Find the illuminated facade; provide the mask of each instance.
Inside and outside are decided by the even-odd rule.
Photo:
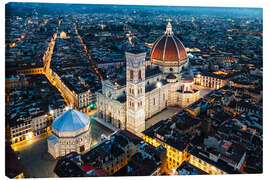
[[[51,123],[52,125],[53,118],[52,116],[47,114],[42,114],[44,115],[37,116],[31,119],[33,120],[31,120],[32,132],[36,135],[37,135],[48,132],[50,129]]]
[[[126,165],[133,155],[137,153],[142,139],[131,133],[126,130],[122,130],[115,133],[115,134],[111,135],[109,140],[105,140],[100,142],[99,144],[83,155],[82,156],[82,160],[86,163],[94,167],[100,167],[106,171],[111,175],[113,174]]]
[[[90,117],[78,111],[71,109],[64,113],[55,120],[52,125],[52,136],[48,138],[48,152],[55,158],[60,157],[58,156],[63,156],[71,152],[83,153],[84,152],[90,149]]]
[[[58,107],[56,108],[51,108],[50,112],[46,113],[39,113],[39,111],[33,111],[32,110],[31,115],[23,117],[18,118],[17,123],[17,124],[11,127],[10,128],[11,140],[12,144],[15,144],[25,140],[27,141],[33,139],[33,137],[41,134],[49,132],[51,129],[51,125],[53,120],[63,113],[63,112],[67,110],[67,107]]]
[[[142,136],[144,141],[156,147],[160,145],[166,148],[167,152],[166,157],[168,174],[172,174],[176,175],[176,170],[183,162],[187,162],[192,165],[207,173],[212,175],[223,174],[238,174],[240,169],[242,168],[247,154],[243,151],[240,153],[236,159],[228,158],[230,156],[230,152],[222,153],[215,151],[216,153],[206,151],[201,148],[194,146],[190,151],[187,145],[180,148],[174,147],[168,143],[166,143],[166,139],[162,136],[157,133],[155,133],[154,137],[150,137],[145,131]],[[195,125],[192,129],[196,128]]]
[[[39,74],[43,74],[44,70],[43,72],[44,68],[42,67],[38,67],[40,68],[32,68],[19,70],[15,71],[18,73],[16,74],[32,75]]]
[[[54,73],[51,69],[52,76],[48,76],[51,77],[52,85],[56,86],[61,93],[63,97],[66,101],[68,104],[72,104],[73,108],[80,111],[84,113],[86,113],[90,112],[91,109],[90,104],[96,101],[96,99],[95,94],[94,94],[89,90],[83,92],[77,93],[75,91],[71,91],[62,81],[60,76],[55,72]]]
[[[135,50],[126,53],[126,78],[124,79],[124,83],[117,80],[111,80],[107,79],[102,81],[102,90],[97,92],[97,116],[102,120],[113,125],[115,127],[121,129],[127,129],[133,132],[142,132],[145,128],[145,120],[151,117],[165,108],[169,106],[174,106],[185,107],[190,104],[199,99],[199,90],[195,89],[194,86],[193,74],[189,66],[189,61],[184,46],[178,38],[173,35],[171,23],[169,21],[166,30],[166,31],[154,44],[150,53],[152,67],[146,66],[145,61],[146,53]]]
[[[190,155],[190,157],[188,161],[191,164],[207,173],[211,175],[223,174],[227,174],[227,173],[211,164],[206,161],[203,160],[193,155]]]
[[[17,88],[15,89],[19,88],[18,89],[29,86],[29,82],[25,77],[24,75],[16,75],[15,77],[7,78],[5,80],[5,86],[6,90],[14,89]]]
[[[215,89],[218,89],[224,86],[225,84],[226,86],[227,80],[218,78],[216,77],[201,75],[199,75],[194,78],[195,82],[195,84],[197,84],[201,86],[207,87]]]
[[[167,169],[172,172],[178,168],[182,163],[188,159],[188,156],[187,149],[181,150],[179,150],[173,147],[168,144],[163,142],[156,138],[152,138],[144,134],[143,135],[142,137],[145,142],[147,142],[152,145],[156,147],[157,147],[160,145],[161,145],[166,148],[167,152],[166,151],[167,163]],[[163,138],[159,136],[161,139]]]
[[[31,117],[25,118],[22,117],[18,119],[18,122],[23,122],[21,123],[16,124],[16,126],[12,126],[10,129],[12,144],[14,144],[22,141],[31,139],[32,135],[33,137],[31,122]]]

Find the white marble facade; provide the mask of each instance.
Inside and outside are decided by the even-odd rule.
[[[178,106],[183,108],[190,104],[199,99],[199,91],[193,87],[194,83],[193,79],[186,79],[181,77],[181,73],[175,74],[164,74],[161,72],[145,78],[142,82],[134,83],[129,82],[128,76],[129,71],[127,71],[127,81],[125,85],[120,85],[110,80],[104,80],[102,83],[103,86],[102,91],[97,91],[97,113],[98,117],[106,122],[110,123],[117,128],[122,129],[127,129],[132,130],[126,126],[129,124],[128,118],[133,115],[131,114],[134,112],[133,116],[143,110],[143,121],[145,124],[145,120],[151,117],[165,108],[169,106]],[[127,53],[127,66],[131,66],[128,63],[128,58],[131,56],[138,56],[135,54]],[[135,97],[130,94],[129,91],[130,88],[134,90]],[[141,108],[137,98],[141,98],[143,100]],[[135,110],[130,110],[133,112],[127,112],[134,106]],[[141,87],[144,92],[139,95]],[[136,117],[138,118],[133,121],[140,121],[140,117]],[[142,53],[139,55],[145,57],[145,53]],[[139,131],[145,130],[142,127]],[[136,103],[138,104],[128,104],[131,103]],[[122,98],[124,100],[118,100]],[[133,127],[135,132],[135,127]]]
[[[146,53],[134,50],[126,53],[126,79],[108,79],[102,81],[102,90],[96,91],[97,99],[97,116],[102,120],[111,124],[115,127],[121,129],[127,129],[134,132],[142,132],[145,128],[145,120],[151,117],[165,108],[169,106],[178,106],[183,108],[199,99],[199,90],[194,88],[194,83],[193,74],[189,65],[189,61],[184,47],[180,40],[173,35],[171,23],[169,21],[167,27],[165,34],[160,37],[154,44],[150,54],[152,54],[150,58],[153,66],[149,67],[146,70],[145,59]]]
[[[55,120],[52,125],[52,135],[48,138],[47,143],[48,141],[48,152],[55,158],[63,156],[71,152],[83,153],[84,152],[90,149],[90,117],[86,115],[81,112],[71,109],[70,109],[57,118]]]

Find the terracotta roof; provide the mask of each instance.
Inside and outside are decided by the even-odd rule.
[[[82,166],[81,166],[83,170],[85,170],[87,172],[94,169],[95,168],[87,164],[86,164]]]
[[[170,35],[164,34],[155,42],[152,48],[150,53],[151,59],[161,60],[166,61],[176,61],[183,60],[187,59],[187,54],[183,45],[179,39],[175,36],[174,35]]]
[[[183,45],[179,39],[175,36],[172,30],[172,26],[169,19],[164,35],[163,35],[157,39],[153,45],[151,50],[150,55],[151,60],[164,61],[177,61],[186,60],[187,58],[187,54]]]

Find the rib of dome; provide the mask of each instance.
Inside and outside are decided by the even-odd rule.
[[[167,35],[163,35],[155,42],[151,50],[150,56],[151,54],[151,59],[153,59],[165,61],[173,61],[186,60],[187,58],[187,54],[183,45],[180,40],[173,35],[171,36]]]
[[[57,118],[55,120],[52,125],[57,131],[75,131],[84,127],[87,126],[88,123],[90,118],[86,115],[81,112],[74,110],[69,110],[67,111]]]

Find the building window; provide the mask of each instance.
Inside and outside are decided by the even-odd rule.
[[[133,70],[130,70],[130,79],[133,80]]]
[[[142,78],[141,71],[142,70],[139,70],[138,74],[139,72],[138,77],[141,81]]]
[[[153,105],[155,105],[155,97],[153,100]]]

